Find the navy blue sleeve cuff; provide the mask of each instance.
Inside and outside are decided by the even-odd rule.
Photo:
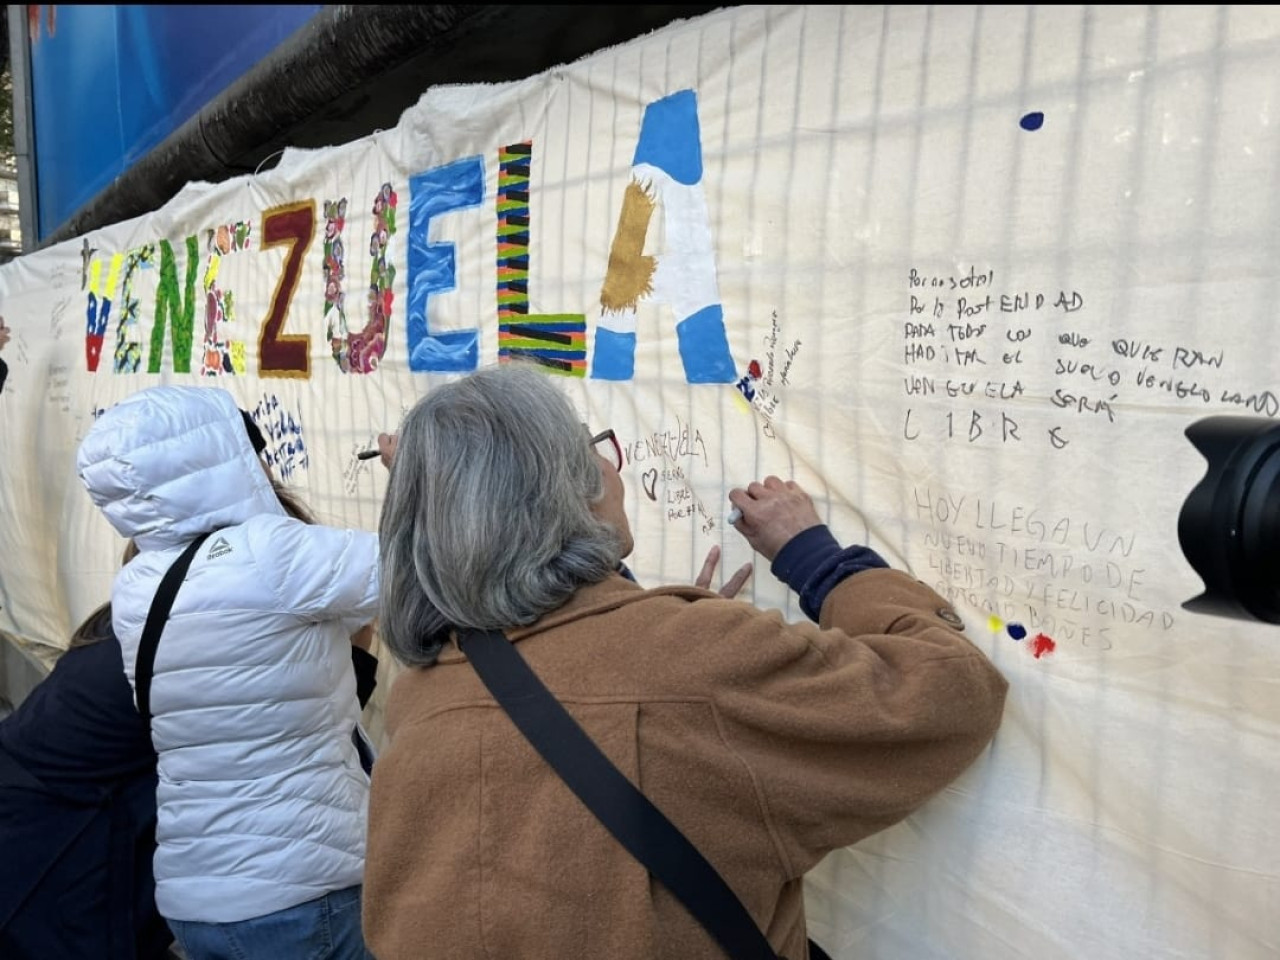
[[[799,533],[786,543],[775,557],[770,572],[797,594],[801,593],[805,584],[819,566],[830,557],[840,551],[840,546],[826,525],[817,525]]]
[[[799,596],[801,610],[814,622],[818,621],[822,606],[830,590],[849,576],[867,569],[888,567],[888,563],[869,547],[858,545],[841,548],[827,526],[819,525],[808,529],[794,537],[778,552],[770,571]]]

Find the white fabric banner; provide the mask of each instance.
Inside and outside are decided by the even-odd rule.
[[[515,83],[431,88],[394,128],[340,147],[287,152],[275,170],[218,184],[193,183],[162,209],[0,266],[0,311],[13,334],[0,406],[0,629],[52,660],[82,616],[105,599],[124,544],[92,506],[74,471],[75,448],[98,413],[151,384],[224,386],[263,428],[276,472],[329,522],[375,530],[387,475],[379,463],[355,458],[431,387],[479,365],[527,360],[559,379],[594,430],[613,427],[622,442],[639,580],[690,583],[711,545],[723,545],[726,572],[751,558],[725,519],[728,489],[774,473],[805,485],[841,542],[866,542],[949,597],[1012,685],[1005,722],[992,747],[965,776],[905,823],[824,861],[808,884],[812,932],[838,958],[946,959],[1274,958],[1280,950],[1280,829],[1271,804],[1280,776],[1280,629],[1182,609],[1204,586],[1178,547],[1178,511],[1206,468],[1183,431],[1210,413],[1276,417],[1280,221],[1280,15],[1275,7],[749,6],[728,8]],[[759,564],[743,596],[799,619],[798,602]]]

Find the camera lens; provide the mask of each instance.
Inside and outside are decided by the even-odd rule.
[[[1178,536],[1183,555],[1204,581],[1205,593],[1185,602],[1183,608],[1196,613],[1280,623],[1280,424],[1265,418],[1214,415],[1197,421],[1185,429],[1186,436],[1208,462],[1206,474],[1186,498],[1178,519]]]

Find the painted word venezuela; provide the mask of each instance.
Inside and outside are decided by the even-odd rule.
[[[380,369],[395,311],[393,291],[397,257],[405,255],[407,303],[404,307],[409,369],[421,372],[466,372],[479,365],[479,328],[435,330],[431,321],[431,298],[457,288],[456,245],[429,240],[433,221],[483,204],[487,194],[484,157],[470,156],[409,177],[407,226],[401,225],[402,199],[392,183],[383,183],[371,198],[368,286],[347,276],[347,198],[301,201],[264,210],[260,220],[217,223],[176,244],[165,238],[124,252],[95,257],[86,240],[84,286],[87,292],[85,351],[87,370],[97,373],[107,350],[109,369],[117,373],[160,372],[168,344],[173,371],[211,376],[309,377],[313,337],[323,332],[334,362],[343,373],[368,374]],[[495,282],[499,361],[524,360],[566,376],[628,381],[633,377],[638,303],[643,300],[670,305],[687,382],[728,383],[737,379],[726,336],[703,181],[702,152],[695,94],[686,89],[646,106],[601,289],[601,308],[588,369],[587,319],[580,313],[536,313],[530,305],[530,180],[534,151],[530,140],[500,147],[495,191]],[[265,315],[256,319],[256,370],[249,371],[249,347],[236,332],[254,329],[238,319],[235,291],[219,276],[225,260],[279,249],[284,253],[257,262],[281,264]],[[295,304],[295,293],[317,234],[322,247],[323,303]],[[154,270],[154,310],[149,332],[141,323],[140,277]],[[666,252],[645,255],[645,241],[660,210]],[[354,281],[364,290],[363,305],[348,312],[347,293]]]

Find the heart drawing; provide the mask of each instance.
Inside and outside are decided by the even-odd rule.
[[[644,472],[641,477],[642,485],[646,493],[651,500],[656,501],[656,485],[658,477],[658,471],[655,469],[649,469]]]

